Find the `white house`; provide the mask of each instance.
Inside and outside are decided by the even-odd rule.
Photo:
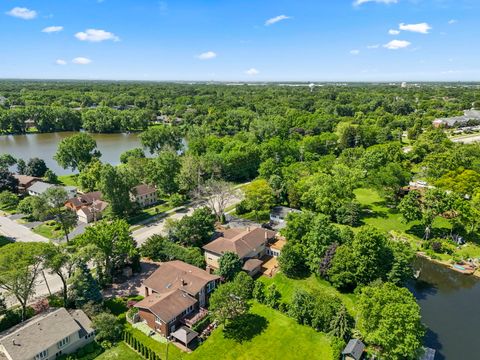
[[[25,322],[10,329],[5,332],[0,334],[0,359],[17,360],[51,360],[55,359],[61,355],[71,353],[86,345],[94,340],[94,330],[91,325],[91,321],[82,310],[74,310],[69,312],[64,308],[59,308],[36,316]]]

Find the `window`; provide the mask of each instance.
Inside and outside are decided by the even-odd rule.
[[[70,337],[68,336],[57,343],[58,348],[60,349],[66,346],[69,342]]]
[[[155,322],[159,324],[161,324],[162,323],[159,317],[157,316],[155,316]]]
[[[37,360],[45,359],[48,355],[48,350],[49,349],[45,350],[37,354],[34,359]]]
[[[210,293],[215,287],[215,283],[213,280],[211,283],[210,281],[207,285],[207,293]]]

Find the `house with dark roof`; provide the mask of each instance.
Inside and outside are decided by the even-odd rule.
[[[203,246],[205,253],[205,258],[207,265],[207,270],[211,271],[219,269],[219,260],[221,256],[227,252],[234,252],[243,262],[244,270],[251,275],[254,275],[260,271],[262,263],[261,259],[266,253],[266,247],[275,237],[277,232],[262,228],[249,228],[245,229],[237,228],[232,228],[221,231],[216,239]]]
[[[143,283],[145,290],[145,298],[133,306],[139,308],[139,317],[147,323],[149,327],[165,336],[169,335],[184,325],[190,327],[207,315],[206,305],[210,294],[219,283],[220,277],[209,273],[204,270],[181,261],[176,260],[160,264],[159,268],[148,278]]]
[[[145,184],[141,184],[132,188],[130,192],[130,197],[131,201],[136,203],[142,208],[154,205],[158,202],[158,196],[156,188]]]
[[[94,330],[88,317],[82,310],[74,310],[69,312],[64,308],[58,308],[36,316],[27,321],[8,330],[0,334],[0,359],[17,360],[48,360],[55,359],[61,355],[71,353],[91,342],[94,340]]]
[[[283,206],[276,206],[271,209],[270,214],[270,222],[275,225],[279,225],[283,226],[285,224],[288,214],[292,213],[300,213],[301,211],[299,210]]]

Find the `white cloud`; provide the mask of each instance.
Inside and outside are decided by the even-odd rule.
[[[376,49],[380,47],[380,44],[373,44],[371,45],[367,45],[367,48],[370,49]]]
[[[207,51],[207,52],[202,53],[198,55],[197,56],[198,59],[203,60],[207,60],[212,59],[218,56],[217,55],[215,52],[211,51]]]
[[[391,29],[387,32],[391,35],[396,35],[400,34],[400,31],[399,30]]]
[[[424,34],[428,34],[430,29],[432,29],[432,28],[428,23],[424,22],[423,23],[413,24],[406,24],[402,23],[399,25],[399,29],[405,31],[415,32]]]
[[[455,24],[459,21],[455,19],[452,19],[448,21],[448,24],[451,25]]]
[[[50,33],[59,32],[63,30],[63,26],[50,26],[43,29],[42,32],[46,33]]]
[[[14,8],[7,12],[6,14],[14,17],[20,18],[25,20],[29,20],[33,19],[37,17],[37,13],[35,10],[31,10],[27,8],[21,7],[14,7]]]
[[[112,33],[104,30],[98,29],[88,29],[84,32],[79,32],[75,34],[75,37],[81,41],[98,42],[109,40],[118,41],[120,40],[119,37]]]
[[[259,74],[260,73],[257,69],[253,68],[251,68],[247,70],[246,69],[245,74],[246,74],[250,76],[254,76]]]
[[[280,15],[269,19],[265,21],[265,26],[269,26],[274,24],[283,20],[291,19],[291,17],[284,15]]]
[[[355,0],[353,4],[355,5],[353,6],[359,6],[363,4],[373,2],[373,3],[390,4],[394,4],[398,3],[398,0]]]
[[[408,41],[402,40],[393,40],[388,43],[384,45],[383,46],[388,49],[393,50],[395,50],[405,48],[411,45],[412,44]]]
[[[356,49],[352,49],[354,50],[350,50],[350,54],[352,55],[356,55],[360,54],[360,50]]]
[[[80,65],[86,65],[91,63],[92,61],[91,59],[84,57],[77,57],[72,60],[72,63]]]
[[[58,59],[54,62],[58,65],[66,65],[67,63],[68,62],[62,59]]]

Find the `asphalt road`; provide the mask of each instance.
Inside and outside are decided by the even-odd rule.
[[[17,242],[49,242],[50,240],[33,232],[28,228],[7,217],[0,216],[0,234]],[[47,283],[41,274],[37,279],[35,296],[43,296],[49,294],[48,288],[49,286],[52,293],[62,290],[62,283],[58,275],[50,274],[46,271],[44,272]],[[11,296],[6,296],[7,305],[10,306],[17,304],[17,300]],[[1,294],[6,292],[4,290],[0,290]]]

